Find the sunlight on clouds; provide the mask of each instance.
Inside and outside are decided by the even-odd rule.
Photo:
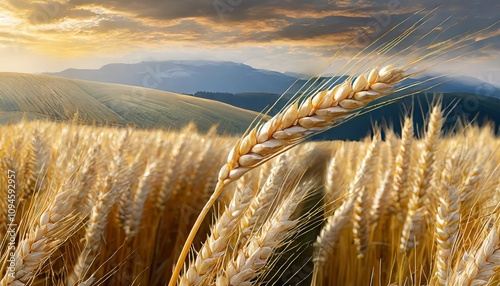
[[[96,17],[92,19],[86,19],[82,20],[78,19],[65,19],[60,22],[51,24],[45,24],[33,27],[29,30],[36,31],[41,31],[39,32],[54,30],[60,33],[69,32],[73,32],[92,28],[97,26],[102,19]]]
[[[354,40],[377,20],[380,15],[389,15],[390,21],[383,29],[396,25],[426,5],[432,6],[430,0],[424,0],[418,5],[411,5],[399,0],[377,1],[336,1],[318,0],[290,2],[265,0],[245,1],[220,15],[209,2],[204,0],[176,1],[147,1],[129,0],[111,1],[89,0],[2,0],[0,4],[0,46],[3,69],[19,70],[23,66],[28,72],[34,63],[40,64],[36,71],[52,70],[58,68],[81,67],[87,65],[100,66],[112,62],[131,62],[136,54],[155,55],[157,59],[216,59],[250,63],[258,67],[283,71],[312,72],[311,67],[325,61],[341,47],[347,44],[349,51],[342,56],[348,58],[367,43]],[[498,48],[499,29],[493,29],[487,34],[478,36],[477,40],[496,38],[476,57],[487,58],[487,52],[493,55]],[[483,10],[480,18],[473,16],[472,29],[479,29],[493,23],[483,14],[494,13],[489,10]],[[457,12],[463,3],[462,10],[481,9],[459,0],[452,10]],[[19,64],[23,59],[30,59],[31,64]],[[19,61],[5,60],[9,57],[17,57]],[[395,8],[388,7],[389,3],[396,4]]]
[[[98,15],[111,15],[115,13],[111,10],[107,9],[103,7],[97,6],[83,6],[82,9],[85,9],[90,11]]]
[[[15,14],[11,12],[7,11],[1,11],[0,9],[0,27],[6,27],[11,28],[19,25],[23,23],[23,22],[21,19],[17,18]]]

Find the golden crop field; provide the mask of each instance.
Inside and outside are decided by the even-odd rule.
[[[499,182],[500,141],[489,127],[466,127],[453,134],[442,134],[443,112],[438,104],[433,110],[424,134],[414,134],[411,118],[405,118],[402,139],[387,130],[383,141],[378,132],[360,142],[335,141],[305,143],[252,170],[226,188],[202,226],[195,240],[196,256],[192,253],[179,280],[181,285],[262,285],[267,283],[312,285],[496,285],[499,262]],[[0,232],[6,234],[1,243],[1,285],[163,285],[168,281],[175,261],[198,214],[210,196],[217,182],[217,173],[237,138],[216,136],[215,129],[200,135],[192,124],[178,132],[171,132],[85,126],[68,123],[24,122],[1,127],[1,186],[15,185],[16,214],[14,220],[17,224],[15,255],[11,260],[8,201],[1,200]],[[6,274],[9,267],[15,267],[15,278]],[[8,197],[9,189],[2,188],[2,197]]]

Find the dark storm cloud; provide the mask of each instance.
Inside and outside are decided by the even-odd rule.
[[[113,10],[133,13],[138,17],[146,17],[163,20],[170,20],[189,17],[197,17],[209,19],[216,21],[222,20],[233,22],[239,22],[273,18],[277,16],[285,15],[289,12],[297,13],[304,12],[311,12],[316,13],[328,11],[335,12],[340,12],[345,11],[355,13],[367,12],[372,13],[380,12],[387,10],[388,2],[366,4],[368,3],[357,3],[353,1],[330,1],[326,0],[300,1],[246,0],[188,0],[184,1],[172,0],[147,0],[143,1],[133,0],[107,1],[90,0],[69,0],[68,5],[75,7],[89,5],[93,5],[102,6]]]
[[[289,25],[278,31],[273,36],[276,38],[282,38],[295,40],[315,38],[324,36],[348,32],[358,28],[367,22],[368,18],[360,18],[340,16],[330,16],[319,19],[304,18],[294,21]]]

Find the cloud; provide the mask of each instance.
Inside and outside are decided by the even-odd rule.
[[[15,45],[41,53],[46,53],[66,58],[96,55],[101,56],[132,53],[136,50],[159,50],[166,46],[180,50],[188,46],[202,50],[227,48],[254,49],[272,46],[268,51],[276,52],[285,46],[287,52],[294,52],[305,58],[326,58],[343,46],[347,44],[347,56],[352,55],[384,34],[397,25],[393,33],[398,34],[407,29],[439,4],[432,0],[413,1],[393,0],[297,0],[293,1],[261,0],[114,0],[110,1],[90,0],[6,0],[0,3],[4,19],[0,25],[0,44],[9,46],[15,38]],[[447,29],[437,29],[431,34],[438,39],[460,35],[467,31],[476,31],[497,21],[500,5],[497,0],[458,0],[444,3],[433,15],[427,23],[427,28],[438,25],[452,15],[444,24]],[[471,48],[482,48],[476,57],[484,57],[498,49],[500,45],[498,25],[490,30],[487,39],[471,45]],[[420,39],[422,33],[412,33],[406,40],[416,48],[428,43]],[[478,34],[477,39],[486,37]]]

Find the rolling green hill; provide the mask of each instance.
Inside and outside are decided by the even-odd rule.
[[[123,126],[127,124],[132,124],[141,128],[169,128],[178,129],[192,121],[196,123],[200,131],[205,131],[213,125],[219,124],[219,132],[231,134],[243,132],[255,117],[256,113],[231,106],[220,102],[156,90],[127,86],[61,78],[52,76],[14,73],[0,73],[0,123],[16,122],[22,118],[62,121],[77,119],[80,123],[105,124]]]

